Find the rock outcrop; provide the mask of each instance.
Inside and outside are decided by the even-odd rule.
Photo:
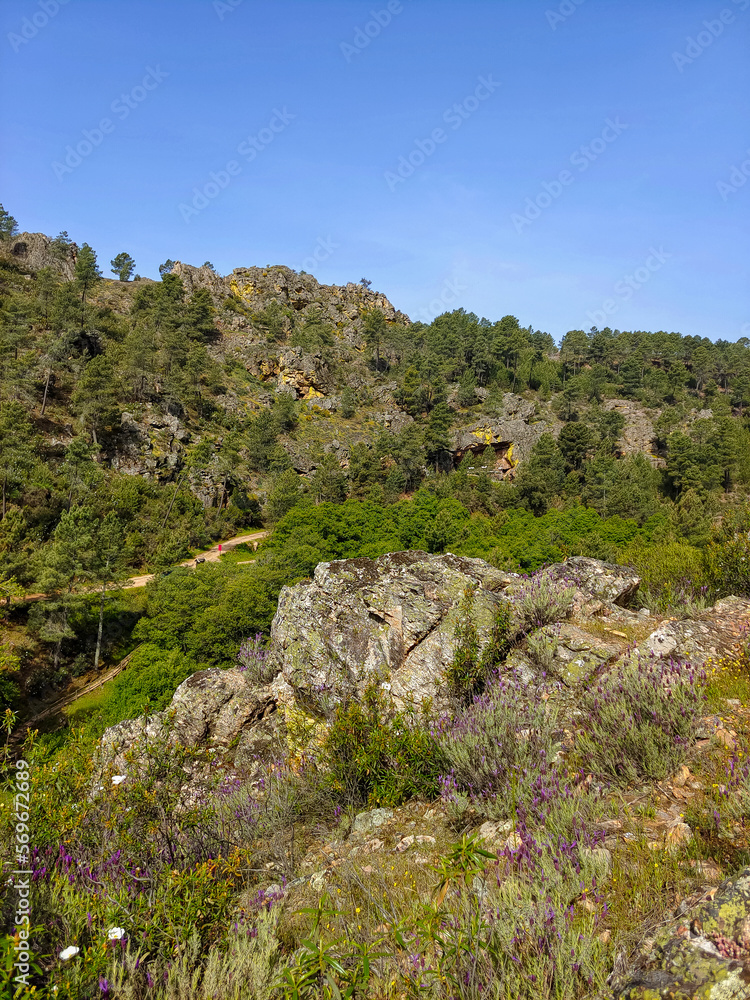
[[[278,689],[270,686],[256,686],[250,683],[246,673],[238,669],[223,670],[213,668],[194,673],[178,687],[167,710],[149,716],[124,721],[106,730],[102,740],[102,758],[123,774],[128,772],[127,752],[140,744],[153,742],[167,736],[185,746],[207,746],[219,751],[231,750],[231,763],[239,767],[250,764],[266,749],[273,736],[274,728],[272,718],[278,701]]]
[[[739,644],[744,630],[750,623],[750,601],[734,597],[729,597],[717,603],[713,608],[690,619],[678,621],[665,621],[638,647],[643,654],[657,656],[683,663],[691,662],[694,666],[702,666],[709,660],[716,662]]]
[[[461,604],[468,588],[473,591],[473,615],[480,653],[489,640],[498,604],[507,600],[518,623],[523,623],[530,599],[538,600],[542,583],[565,593],[556,621],[534,628],[534,615],[524,626],[532,629],[510,654],[503,670],[516,672],[520,682],[541,683],[543,677],[558,679],[563,703],[575,702],[575,691],[635,655],[701,665],[739,645],[742,627],[750,624],[750,602],[730,597],[692,620],[655,622],[625,607],[634,597],[640,580],[631,569],[577,556],[550,568],[531,580],[495,568],[480,559],[405,550],[374,559],[360,558],[318,564],[312,579],[283,589],[272,625],[267,672],[273,683],[259,685],[238,669],[201,671],[181,684],[166,712],[147,719],[124,722],[106,732],[106,756],[121,761],[123,751],[140,739],[153,739],[162,729],[168,713],[174,715],[174,737],[191,745],[208,744],[228,750],[228,767],[248,759],[249,748],[269,738],[267,722],[278,706],[329,719],[337,704],[360,697],[374,677],[391,692],[396,706],[419,706],[428,697],[437,709],[449,703],[445,673],[454,657]]]
[[[55,271],[65,280],[73,280],[78,247],[72,242],[64,253],[56,253],[52,245],[54,240],[44,234],[25,232],[4,241],[0,239],[0,256],[23,270],[33,274],[45,267]]]
[[[450,443],[456,465],[468,454],[481,455],[489,445],[495,452],[495,468],[511,473],[518,463],[528,458],[534,445],[543,433],[553,432],[555,424],[544,419],[536,419],[536,404],[511,393],[504,393],[503,398],[503,408],[501,413],[491,418],[483,417],[470,423],[457,426],[452,432]]]
[[[711,898],[658,932],[649,951],[640,964],[615,991],[616,1000],[656,1000],[661,997],[677,1000],[746,1000],[750,995],[750,868],[744,868],[735,879],[725,881],[710,894]]]
[[[322,285],[312,275],[299,273],[285,266],[237,268],[224,278],[206,266],[198,268],[177,261],[173,270],[182,280],[189,295],[195,288],[207,288],[218,303],[233,294],[253,312],[259,312],[275,301],[299,313],[313,306],[318,307],[322,320],[332,325],[336,335],[358,346],[362,338],[363,315],[367,310],[376,308],[382,311],[388,323],[410,324],[409,317],[396,309],[384,295],[358,284],[350,283],[343,286]]]
[[[271,656],[300,703],[317,713],[329,714],[334,705],[363,692],[371,676],[382,675],[397,702],[419,705],[424,697],[435,698],[440,692],[444,672],[452,659],[460,602],[467,587],[475,588],[474,611],[481,646],[487,643],[500,593],[516,578],[477,559],[410,551],[387,554],[375,560],[360,558],[317,565],[312,581],[282,589],[271,631]]]

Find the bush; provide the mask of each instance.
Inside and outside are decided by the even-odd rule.
[[[442,755],[434,735],[410,713],[393,712],[390,699],[376,679],[367,688],[362,699],[337,708],[333,721],[321,747],[319,763],[327,772],[327,780],[331,791],[339,798],[353,803],[380,806],[396,806],[417,795],[435,799],[439,790],[439,776],[442,770]]]
[[[548,769],[558,749],[558,713],[547,700],[541,699],[539,689],[525,685],[516,673],[496,678],[485,693],[451,720],[443,720],[439,730],[439,744],[449,772],[443,780],[444,798],[457,793],[466,797],[483,812],[494,817],[506,818],[514,815],[519,802],[532,797],[533,776]]]
[[[573,598],[576,592],[574,582],[563,579],[555,579],[542,570],[526,580],[514,599],[514,608],[520,632],[526,633],[567,618],[571,612]]]
[[[638,657],[605,676],[595,687],[584,694],[581,707],[587,731],[578,739],[578,752],[588,769],[623,785],[646,779],[661,780],[673,771],[684,758],[686,748],[694,734],[698,717],[705,698],[705,673],[694,668],[657,660],[649,660]]]
[[[451,693],[465,701],[482,691],[489,676],[506,658],[513,644],[515,631],[512,627],[510,605],[503,600],[498,604],[489,641],[480,655],[478,633],[473,617],[475,588],[467,587],[459,611],[459,617],[454,632],[455,649],[453,660],[446,671],[445,678]]]

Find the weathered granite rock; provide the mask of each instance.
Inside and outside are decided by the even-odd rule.
[[[33,274],[43,268],[48,267],[57,272],[65,280],[73,280],[78,247],[71,243],[65,256],[61,257],[49,250],[53,240],[44,234],[23,232],[6,241],[0,240],[0,257]]]
[[[662,998],[673,1000],[746,1000],[750,995],[750,868],[745,868],[734,879],[723,882],[713,898],[657,933],[652,948],[639,967],[629,974],[625,982],[614,989],[615,1000],[656,1000]]]
[[[424,697],[435,698],[441,692],[443,674],[453,658],[454,631],[464,590],[470,586],[477,588],[473,604],[480,645],[487,643],[499,594],[515,577],[495,569],[478,559],[411,551],[388,554],[375,560],[361,558],[318,564],[312,581],[282,589],[271,631],[271,654],[302,705],[326,715],[336,703],[361,694],[374,674],[383,674],[397,702],[420,704]]]
[[[196,288],[207,288],[218,303],[233,294],[254,312],[263,311],[273,300],[300,313],[313,305],[320,310],[321,318],[332,325],[337,336],[355,346],[361,345],[365,311],[374,308],[381,309],[388,323],[411,324],[408,316],[395,309],[384,295],[353,283],[342,286],[321,285],[312,275],[299,273],[285,266],[237,268],[228,277],[222,277],[205,267],[198,268],[179,262],[172,269],[182,280],[189,295]]]
[[[192,674],[178,687],[168,708],[151,716],[124,721],[106,730],[102,738],[102,757],[122,773],[127,773],[126,752],[139,744],[153,742],[166,733],[165,724],[170,716],[169,738],[189,747],[206,746],[222,751],[232,747],[231,764],[238,766],[251,761],[268,747],[273,731],[271,716],[275,713],[279,693],[271,686],[255,686],[249,682],[246,673],[237,669],[224,670],[213,668]]]
[[[628,605],[640,586],[640,579],[632,568],[585,557],[576,556],[568,558],[565,562],[548,568],[545,572],[551,579],[572,581],[578,590],[590,598],[611,603],[623,607]]]
[[[563,681],[566,686],[573,687],[589,678],[595,671],[618,658],[627,647],[627,640],[614,635],[604,637],[586,630],[585,625],[578,625],[568,622],[543,627],[532,634],[526,641],[526,656],[532,664]]]
[[[654,418],[641,404],[632,400],[612,399],[603,402],[602,408],[607,411],[614,411],[620,413],[626,421],[621,435],[617,443],[617,452],[621,457],[638,454],[645,455],[654,467],[665,467],[665,461],[654,453],[655,442]]]
[[[495,452],[497,459],[507,458],[512,467],[529,457],[533,446],[543,433],[553,431],[553,425],[542,418],[532,422],[535,415],[535,405],[510,392],[503,395],[503,412],[494,418],[483,417],[476,421],[456,427],[451,434],[451,447],[455,462],[459,462],[469,453],[480,454],[490,445]]]
[[[750,625],[750,601],[735,597],[729,597],[719,602],[715,606],[691,619],[663,623],[638,647],[641,655],[653,655],[681,662],[690,662],[696,666],[702,666],[710,659],[715,661],[737,646],[741,638],[743,630]]]
[[[257,353],[256,357],[250,360],[249,370],[264,382],[276,385],[280,389],[284,388],[291,389],[297,398],[310,399],[325,396],[334,389],[335,383],[327,365],[319,355],[305,354],[301,348],[289,347],[281,350],[275,355],[269,355],[267,349]]]
[[[116,439],[116,446],[111,457],[111,465],[119,471],[132,475],[158,476],[166,473],[168,477],[182,464],[184,446],[190,439],[190,433],[179,418],[175,414],[165,413],[146,403],[141,414],[136,415],[126,412],[122,414],[120,427]]]

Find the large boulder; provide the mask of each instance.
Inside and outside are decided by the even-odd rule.
[[[475,588],[474,614],[481,649],[487,642],[501,593],[516,577],[496,569],[479,559],[408,551],[392,553],[375,559],[361,558],[318,564],[313,579],[282,590],[271,631],[271,655],[300,703],[319,714],[328,714],[335,704],[362,694],[370,679],[377,674],[388,684],[397,703],[419,705],[423,698],[440,696],[444,675],[453,658],[460,603],[467,587]]]
[[[169,706],[163,712],[124,721],[106,730],[102,738],[101,757],[121,773],[128,773],[126,754],[133,749],[138,756],[139,748],[165,737],[184,746],[213,748],[231,766],[247,764],[260,755],[268,746],[273,736],[272,718],[279,699],[278,687],[253,685],[246,673],[238,669],[224,670],[213,668],[192,674],[178,687]]]

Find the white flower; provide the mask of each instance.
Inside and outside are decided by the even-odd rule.
[[[75,946],[69,946],[61,952],[59,956],[62,961],[66,961],[72,958],[79,953],[80,949]]]
[[[118,940],[122,938],[125,934],[124,928],[118,927],[113,927],[108,930],[108,936],[109,940]]]
[[[126,775],[116,775],[112,777],[112,785],[118,785],[126,779]]]

